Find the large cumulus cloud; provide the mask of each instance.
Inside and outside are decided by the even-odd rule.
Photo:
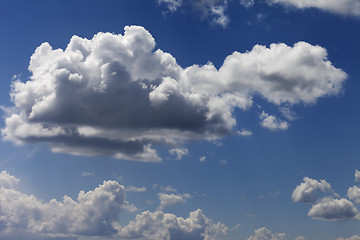
[[[221,67],[217,70],[211,62],[201,66],[195,65],[185,68],[180,67],[173,56],[159,49],[155,51],[155,41],[151,34],[141,26],[125,27],[125,34],[99,33],[90,39],[73,36],[65,50],[52,48],[48,42],[38,47],[32,56],[29,67],[31,78],[25,82],[16,79],[12,84],[11,97],[14,106],[6,109],[7,114],[4,127],[1,132],[3,139],[19,144],[41,142],[48,143],[52,151],[81,155],[106,155],[124,159],[156,162],[162,160],[152,146],[161,145],[178,146],[189,140],[199,139],[214,140],[235,131],[236,121],[233,112],[235,108],[246,109],[252,106],[254,94],[278,106],[289,106],[299,103],[314,103],[320,97],[335,95],[341,91],[343,83],[347,76],[341,69],[335,68],[327,58],[327,50],[301,41],[292,46],[281,43],[268,46],[257,45],[250,51],[243,53],[235,52],[227,57]]]

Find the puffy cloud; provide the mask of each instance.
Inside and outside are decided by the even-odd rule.
[[[48,202],[43,202],[32,195],[24,194],[13,187],[20,180],[4,171],[0,173],[2,185],[0,187],[0,238],[6,240],[26,239],[33,240],[74,240],[80,237],[121,237],[125,239],[168,240],[185,239],[194,240],[198,239],[210,240],[223,239],[222,237],[227,234],[228,228],[222,223],[215,223],[206,217],[200,209],[191,213],[187,219],[159,211],[153,212],[146,211],[138,215],[136,219],[123,227],[119,225],[119,218],[122,210],[130,210],[135,207],[125,200],[125,188],[115,181],[105,181],[95,189],[87,192],[80,191],[76,201],[65,195],[63,201],[52,200]],[[183,193],[182,197],[186,199],[191,196]]]
[[[360,240],[360,236],[359,235],[355,235],[349,238],[338,238],[335,240]]]
[[[159,210],[161,210],[172,205],[174,205],[186,202],[187,199],[191,198],[191,195],[186,193],[184,194],[175,194],[159,193],[158,195],[160,202]]]
[[[140,187],[130,186],[126,188],[126,192],[144,192],[148,190],[144,187]]]
[[[313,8],[317,8],[326,11],[338,14],[345,15],[356,16],[360,16],[360,1],[358,0],[328,0],[324,1],[320,0],[315,1],[313,0],[268,0],[266,1],[270,4],[282,4],[282,5],[295,7],[300,9]]]
[[[289,125],[288,122],[279,120],[276,116],[270,115],[266,113],[263,111],[260,115],[261,122],[261,126],[262,126],[271,130],[284,130],[288,129]]]
[[[360,204],[360,188],[356,186],[353,186],[348,189],[347,195],[350,200],[352,200],[357,203]]]
[[[257,229],[254,231],[254,235],[253,235],[246,239],[249,240],[286,240],[286,234],[284,233],[277,233],[273,234],[270,230],[264,227],[261,228]]]
[[[319,195],[322,191],[323,193],[327,192],[332,191],[331,186],[331,185],[324,180],[320,180],[320,181],[316,180],[306,177],[305,176],[303,180],[304,182],[298,185],[294,190],[292,194],[292,198],[294,202],[315,202],[319,199]]]
[[[360,183],[360,171],[356,170],[355,171],[355,181],[356,183]]]
[[[213,141],[233,132],[237,123],[233,112],[235,108],[246,109],[252,106],[254,94],[262,96],[266,100],[280,107],[285,104],[289,106],[299,103],[314,103],[318,98],[338,94],[347,75],[340,69],[334,67],[327,57],[326,49],[303,42],[290,46],[281,43],[273,44],[269,47],[257,45],[250,51],[243,53],[235,52],[227,57],[220,69],[216,69],[211,62],[202,66],[196,65],[185,68],[180,67],[173,56],[158,49],[154,51],[155,41],[149,32],[138,26],[125,27],[125,34],[98,33],[91,40],[73,36],[65,50],[52,48],[49,43],[44,43],[36,49],[31,58],[29,69],[32,75],[26,83],[16,79],[12,84],[11,97],[14,106],[6,109],[5,127],[1,131],[3,139],[19,144],[42,142],[47,143],[52,151],[78,155],[102,155],[131,160],[151,162],[162,161],[153,147],[158,145],[176,147],[190,140],[204,139]]]
[[[0,187],[9,188],[13,188],[19,183],[20,179],[16,178],[17,177],[11,175],[6,171],[2,171],[0,174]]]
[[[227,234],[228,228],[223,224],[219,222],[215,224],[213,221],[207,218],[200,209],[190,213],[188,218],[177,217],[176,215],[165,213],[161,211],[151,212],[146,211],[136,216],[136,219],[123,228],[122,229],[120,235],[127,239],[165,240],[213,240],[222,239]]]
[[[247,240],[286,240],[286,234],[284,233],[273,233],[268,229],[264,227],[262,227],[255,230],[254,231],[254,235],[248,237]],[[306,239],[302,236],[298,236],[295,240],[304,240]]]
[[[203,156],[199,157],[200,162],[205,162],[206,160],[206,156]]]
[[[175,155],[177,160],[179,160],[183,158],[185,156],[189,154],[188,149],[186,148],[173,148],[175,149],[170,149],[169,151],[171,155]]]
[[[323,198],[321,201],[312,206],[312,207],[308,213],[308,215],[316,219],[322,220],[335,221],[358,220],[360,219],[359,211],[355,208],[352,202],[344,198],[339,199],[327,198]]]
[[[293,192],[292,197],[295,202],[307,202],[314,203],[308,213],[308,215],[315,219],[322,220],[337,221],[360,220],[360,214],[358,209],[354,206],[353,202],[360,203],[360,191],[359,187],[355,186],[349,188],[347,194],[348,199],[344,198],[340,198],[340,196],[332,191],[331,185],[324,180],[319,181],[306,177],[305,176],[304,182],[297,186]],[[324,197],[320,199],[319,193],[325,193],[331,191],[333,196]],[[355,175],[355,177],[357,173],[357,169]]]
[[[80,191],[76,201],[65,195],[62,202],[54,199],[49,202],[45,203],[33,196],[22,193],[11,186],[2,186],[0,189],[0,206],[1,210],[0,215],[1,234],[26,231],[32,234],[42,234],[48,236],[59,236],[64,235],[68,236],[75,235],[84,235],[107,236],[117,234],[119,226],[117,222],[119,215],[123,208],[127,208],[128,204],[125,199],[125,192],[124,187],[114,181],[105,181],[92,191],[86,192]],[[7,177],[11,179],[13,176]]]

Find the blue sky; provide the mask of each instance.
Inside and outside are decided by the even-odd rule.
[[[0,239],[130,239],[281,240],[287,239],[328,240],[360,240],[359,224],[360,218],[359,107],[360,1],[356,0],[307,1],[303,0],[105,0],[5,0],[0,3],[0,103],[2,112],[0,152]]]

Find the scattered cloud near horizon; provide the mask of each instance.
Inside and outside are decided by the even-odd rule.
[[[255,230],[254,229],[254,234],[247,238],[247,240],[287,240],[286,234],[284,233],[273,233],[268,229],[264,227],[262,227]],[[295,240],[304,240],[306,239],[302,236],[298,236]]]
[[[82,236],[119,237],[123,239],[173,240],[177,239],[208,240],[220,240],[227,234],[228,228],[220,222],[215,223],[204,215],[201,209],[191,212],[188,218],[178,217],[173,214],[157,211],[153,212],[145,211],[137,215],[135,219],[125,226],[118,224],[123,211],[134,207],[126,201],[125,188],[116,181],[105,181],[93,190],[86,192],[80,191],[76,200],[65,195],[62,202],[53,199],[45,203],[34,196],[20,192],[16,187],[20,180],[3,170],[0,174],[0,238],[4,240],[24,239],[51,240],[75,240]]]
[[[279,108],[290,107],[295,104],[316,103],[318,98],[337,95],[341,90],[347,74],[340,69],[333,66],[327,58],[327,51],[322,47],[304,42],[299,42],[290,47],[282,43],[272,44],[268,47],[256,44],[252,50],[243,53],[235,52],[227,57],[219,70],[210,62],[202,66],[194,65],[184,68],[177,64],[176,60],[171,54],[155,48],[155,40],[147,30],[139,26],[126,26],[124,35],[100,32],[90,39],[73,36],[65,50],[52,48],[49,43],[42,43],[31,57],[29,68],[31,75],[29,81],[14,80],[10,94],[14,106],[6,108],[5,126],[1,131],[2,139],[18,144],[46,142],[53,152],[89,156],[109,156],[121,159],[148,162],[159,162],[163,160],[154,147],[165,146],[174,149],[173,153],[180,159],[187,151],[180,147],[191,140],[202,140],[215,141],[227,135],[237,132],[237,120],[233,113],[236,108],[243,110],[249,109],[253,104],[254,95],[260,96],[265,100]],[[276,116],[264,112],[261,116],[261,126],[273,129],[288,129],[288,123]],[[250,135],[249,131],[242,135]]]
[[[221,240],[228,234],[229,228],[221,222],[214,223],[211,219],[206,217],[201,209],[191,212],[187,218],[179,217],[173,214],[158,210],[153,212],[145,211],[136,215],[135,219],[122,227],[118,222],[122,212],[128,210],[131,205],[126,200],[124,187],[115,181],[105,181],[93,190],[86,192],[80,191],[76,201],[66,195],[61,202],[54,199],[48,202],[43,202],[34,196],[23,193],[15,188],[21,180],[3,170],[0,174],[0,206],[2,210],[0,214],[1,227],[0,232],[0,238],[6,240],[21,239],[25,237],[30,240],[75,240],[81,237],[91,236],[112,237],[119,237],[125,239],[172,240],[181,239],[204,240]],[[316,202],[312,209],[321,213],[321,220],[328,220],[351,220],[347,218],[341,219],[339,215],[343,216],[346,208],[349,214],[354,206],[346,199],[337,199],[329,197],[325,197]],[[246,240],[287,240],[286,233],[275,233],[264,227],[260,227]],[[335,240],[360,240],[358,234],[348,238],[338,238]],[[185,194],[176,194],[186,199],[191,198]],[[304,236],[299,236],[294,240],[305,240]]]

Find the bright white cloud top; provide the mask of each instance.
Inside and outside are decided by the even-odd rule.
[[[292,198],[294,202],[316,202],[320,197],[320,193],[324,193],[333,191],[332,190],[331,185],[327,182],[324,180],[320,180],[320,181],[306,177],[305,176],[303,180],[304,182],[297,186],[295,189],[292,194]]]
[[[281,43],[267,46],[255,45],[252,50],[244,53],[235,52],[227,57],[221,67],[217,70],[211,62],[203,66],[195,65],[185,68],[180,67],[173,56],[159,49],[155,50],[155,40],[149,32],[140,26],[127,26],[124,34],[98,33],[91,40],[73,36],[65,50],[52,48],[49,43],[44,43],[36,49],[31,58],[29,69],[32,75],[28,81],[14,80],[10,96],[15,106],[7,109],[6,125],[1,131],[3,139],[19,144],[42,142],[48,143],[52,151],[80,155],[107,155],[122,159],[153,162],[158,162],[162,160],[153,147],[158,145],[176,147],[190,140],[214,140],[236,131],[237,122],[233,114],[234,108],[247,109],[253,105],[253,95],[258,95],[269,102],[279,107],[302,103],[314,103],[321,97],[336,95],[342,90],[342,86],[347,76],[341,69],[334,67],[327,57],[327,49],[304,42],[299,42],[291,46]],[[270,128],[287,129],[287,124],[271,115],[262,117],[263,126]]]

